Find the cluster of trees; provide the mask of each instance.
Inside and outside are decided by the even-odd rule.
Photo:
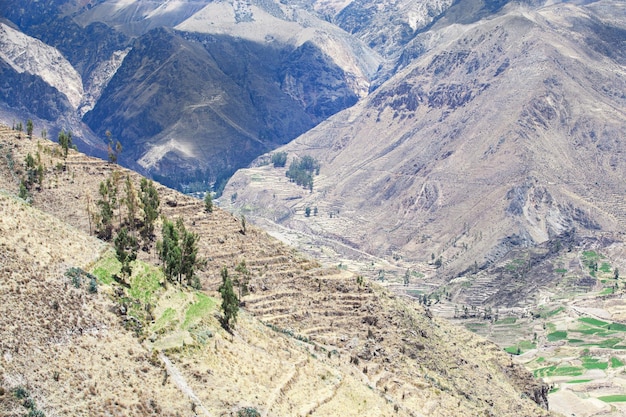
[[[292,161],[285,175],[293,182],[312,191],[313,187],[313,175],[319,175],[320,165],[316,159],[307,155],[300,159],[296,158]]]
[[[37,152],[34,158],[29,152],[25,159],[25,169],[23,177],[21,178],[19,192],[19,197],[27,201],[30,199],[31,193],[36,183],[38,188],[40,191],[43,184],[44,173],[44,169],[39,152]]]
[[[162,229],[162,240],[157,241],[157,251],[160,259],[163,265],[163,270],[168,281],[180,284],[182,284],[184,276],[186,283],[196,289],[200,289],[200,283],[195,271],[199,267],[201,262],[198,256],[198,241],[199,237],[197,234],[187,230],[182,219],[178,218],[175,224],[164,217]]]
[[[92,211],[91,204],[88,199],[88,212],[91,230],[93,223],[96,235],[103,240],[112,240],[115,229],[118,229],[114,240],[117,258],[122,264],[122,275],[130,277],[131,271],[130,263],[136,259],[136,254],[139,247],[139,237],[141,237],[145,249],[149,248],[154,238],[154,224],[159,215],[160,200],[153,182],[143,178],[140,184],[139,193],[135,188],[134,184],[128,174],[122,182],[122,173],[116,170],[111,173],[110,177],[100,183],[98,199],[95,203],[97,209]]]
[[[271,162],[275,168],[284,167],[285,167],[287,160],[287,153],[285,152],[276,152],[271,155]]]

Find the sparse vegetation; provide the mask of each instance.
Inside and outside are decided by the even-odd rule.
[[[157,241],[157,251],[163,266],[163,270],[168,280],[181,284],[184,276],[188,286],[194,284],[195,272],[200,263],[198,256],[198,236],[197,234],[187,230],[182,219],[178,218],[175,224],[164,217],[162,231],[162,240]]]
[[[222,301],[221,308],[223,313],[222,322],[222,326],[227,330],[231,330],[235,325],[239,308],[239,301],[233,289],[233,286],[226,267],[223,267],[221,272],[222,282],[218,290],[222,297]]]
[[[271,163],[273,164],[274,168],[285,167],[287,160],[287,153],[285,152],[276,152],[272,154],[271,159]]]
[[[293,182],[312,191],[313,187],[313,175],[319,175],[320,166],[319,162],[314,158],[310,156],[305,156],[301,159],[295,158],[291,163],[285,175]]]
[[[210,191],[206,191],[204,199],[205,209],[206,212],[208,213],[212,213],[213,211],[213,201],[212,196]]]

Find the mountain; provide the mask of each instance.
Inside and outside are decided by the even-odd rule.
[[[624,228],[623,181],[626,168],[621,160],[626,123],[624,44],[626,24],[623,5],[612,0],[579,5],[566,2],[543,7],[510,3],[490,18],[464,23],[434,25],[431,32],[414,41],[437,38],[436,46],[414,59],[357,105],[336,115],[280,149],[292,158],[311,155],[322,165],[311,193],[288,181],[283,171],[264,164],[268,158],[260,158],[253,168],[239,171],[226,186],[224,204],[243,210],[250,217],[263,218],[289,228],[341,243],[344,247],[391,260],[402,259],[407,265],[439,259],[448,278],[492,264],[513,248],[530,247],[573,231],[582,235],[619,233]],[[316,208],[317,216],[305,216],[305,207]]]
[[[0,125],[0,214],[0,258],[3,270],[0,336],[0,414],[5,415],[73,415],[115,414],[133,416],[162,415],[297,415],[448,416],[452,415],[547,416],[547,386],[512,361],[509,355],[484,339],[432,315],[429,310],[339,268],[321,266],[258,229],[218,208],[207,214],[203,202],[156,184],[161,214],[170,219],[181,219],[188,229],[199,236],[198,249],[206,264],[198,271],[201,290],[167,281],[158,264],[154,242],[132,262],[132,275],[123,277],[112,244],[91,237],[93,214],[100,206],[102,183],[128,182],[139,190],[140,175],[70,149],[66,157],[58,145],[40,138],[29,139],[15,130]],[[235,329],[229,332],[220,327],[219,288],[222,268],[228,268],[233,279],[241,277],[235,267],[244,261],[250,274],[249,295],[244,295]],[[19,186],[30,180],[28,155],[41,166],[41,177],[26,191]],[[113,205],[114,229],[120,228],[127,209]],[[156,228],[159,239],[161,223]]]
[[[206,189],[208,183],[222,182],[238,168],[247,165],[257,156],[286,143],[337,112],[352,105],[366,95],[383,58],[360,40],[303,6],[275,2],[179,1],[166,2],[124,1],[68,2],[25,1],[19,9],[0,2],[0,14],[8,20],[3,33],[2,60],[20,73],[35,77],[37,83],[56,87],[42,99],[50,110],[31,111],[16,101],[30,85],[11,74],[6,75],[19,82],[10,89],[18,94],[4,94],[4,120],[34,118],[47,125],[53,138],[61,128],[73,130],[78,146],[106,157],[106,131],[124,147],[119,161],[174,186],[197,182]],[[39,59],[23,60],[18,67],[11,57],[35,56]]]

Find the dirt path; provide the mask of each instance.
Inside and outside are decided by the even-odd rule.
[[[210,417],[210,413],[204,406],[193,390],[188,386],[184,377],[183,377],[175,366],[164,353],[160,353],[159,357],[163,362],[167,370],[169,376],[177,387],[179,388],[179,390],[189,397],[192,402],[196,404],[196,410],[201,410],[205,416]]]

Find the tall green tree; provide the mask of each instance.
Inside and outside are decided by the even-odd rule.
[[[165,276],[168,281],[176,281],[179,277],[181,262],[181,249],[179,245],[179,233],[173,222],[172,222],[164,218],[162,228],[162,240],[157,241],[157,250],[159,258],[162,263]]]
[[[27,131],[27,135],[29,139],[32,139],[33,131],[33,123],[31,119],[28,119],[26,125]]]
[[[72,137],[72,133],[71,131],[65,132],[65,130],[61,130],[59,133],[58,137],[58,141],[63,151],[63,154],[65,158],[67,158],[68,152],[69,149],[73,147]]]
[[[99,209],[96,221],[96,231],[99,238],[106,240],[111,240],[113,228],[112,222],[113,216],[113,205],[111,197],[111,187],[112,185],[110,179],[100,182],[99,191],[100,199],[95,203]]]
[[[136,218],[139,206],[139,202],[137,196],[137,194],[132,181],[129,175],[127,173],[124,185],[124,191],[125,195],[124,200],[127,210],[127,215],[126,222],[130,230],[134,231],[136,227]]]
[[[213,201],[212,196],[210,191],[206,191],[204,199],[205,209],[206,212],[211,213],[213,212]]]
[[[187,282],[187,285],[193,285],[195,275],[195,271],[198,263],[198,241],[199,237],[197,234],[187,230],[184,225],[182,218],[178,218],[177,223],[177,227],[180,238],[180,249],[181,255],[179,273],[179,283],[182,283],[182,277],[184,276]]]
[[[222,301],[221,308],[223,313],[222,326],[227,330],[231,330],[235,325],[239,308],[239,301],[233,289],[232,282],[228,275],[228,270],[224,266],[221,272],[222,283],[218,289],[222,297]]]
[[[160,202],[158,193],[152,181],[148,181],[146,178],[142,178],[140,185],[140,199],[144,214],[143,219],[143,224],[141,228],[140,233],[145,242],[150,242],[154,236],[154,223],[159,215],[159,208]]]
[[[238,287],[239,293],[239,298],[240,300],[245,296],[249,294],[249,285],[251,274],[246,265],[245,260],[241,260],[235,268],[237,274],[232,282]]]
[[[116,251],[116,257],[122,264],[121,272],[123,276],[130,277],[132,273],[132,268],[130,263],[136,259],[138,248],[137,239],[129,233],[126,227],[122,227],[118,232],[114,242]]]

